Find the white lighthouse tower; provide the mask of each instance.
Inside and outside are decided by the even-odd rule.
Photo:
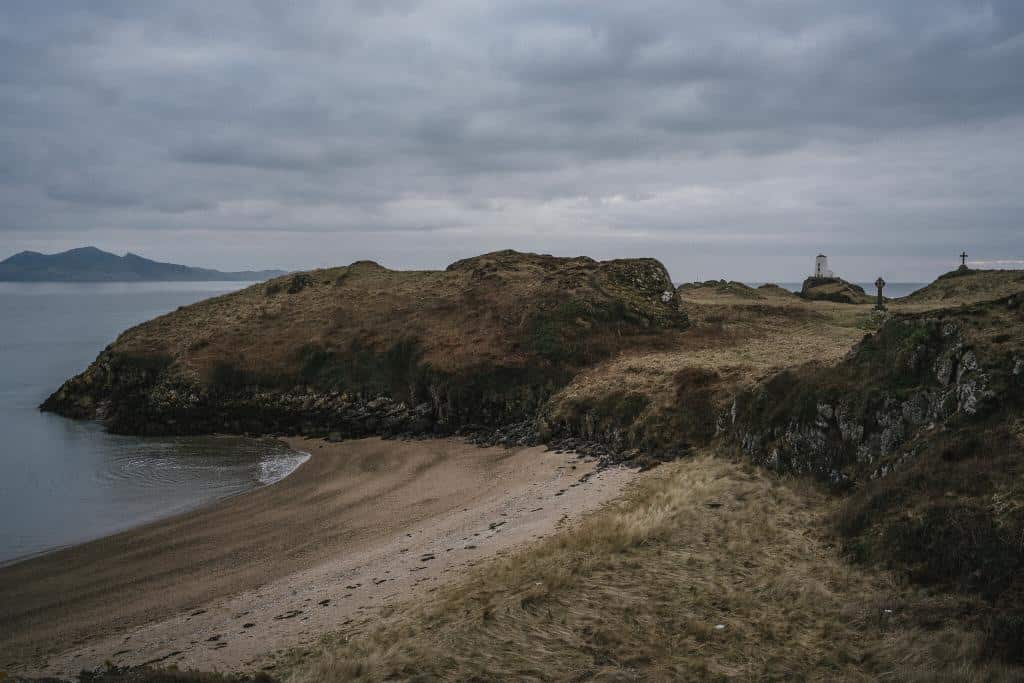
[[[816,257],[815,268],[813,277],[818,278],[830,278],[834,277],[833,272],[828,268],[827,255],[820,254]]]

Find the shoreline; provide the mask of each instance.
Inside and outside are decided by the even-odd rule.
[[[93,542],[102,540],[119,534],[131,532],[151,524],[159,523],[176,517],[194,512],[230,499],[278,484],[294,474],[311,459],[311,454],[305,451],[294,449],[287,441],[288,437],[272,437],[289,448],[291,454],[280,457],[305,456],[300,463],[283,476],[267,483],[260,480],[252,488],[231,493],[195,504],[187,504],[161,512],[150,518],[146,518],[131,522],[125,527],[117,528],[95,535],[91,535],[72,541],[0,561],[0,570],[25,562],[31,561],[51,554],[75,548]],[[217,434],[210,434],[211,437],[222,436]]]
[[[335,443],[286,438],[291,449],[311,454],[305,462],[279,481],[167,519],[0,568],[0,621],[10,626],[0,637],[0,668],[10,673],[69,676],[108,660],[122,666],[157,661],[164,665],[240,670],[273,665],[272,652],[307,643],[321,633],[364,623],[384,605],[432,589],[459,574],[460,569],[560,529],[581,513],[614,498],[635,472],[609,469],[591,477],[595,464],[541,448],[483,448],[454,439],[401,442],[375,438]]]

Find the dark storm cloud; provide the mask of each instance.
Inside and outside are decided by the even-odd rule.
[[[104,2],[8,2],[0,10],[0,229],[7,250],[94,242],[218,265],[311,265],[374,257],[396,265],[438,265],[465,254],[502,246],[601,256],[646,252],[662,257],[682,279],[697,266],[734,277],[780,277],[821,249],[850,253],[850,267],[932,274],[961,243],[1004,260],[1014,244],[1024,164],[1016,153],[1024,128],[1024,5],[1015,1],[923,0],[916,2],[813,2],[801,0],[708,2],[301,2]]]

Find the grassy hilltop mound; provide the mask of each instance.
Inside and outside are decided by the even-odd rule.
[[[1024,290],[1024,272],[1008,270],[982,270],[966,269],[951,271],[940,276],[933,282],[901,299],[901,301],[910,304],[933,303],[961,303],[967,301],[978,301],[1006,296]]]
[[[689,325],[664,266],[652,259],[598,261],[502,251],[453,263],[444,271],[392,271],[370,262],[291,275],[182,308],[126,331],[83,373],[67,382],[44,403],[43,409],[74,417],[102,419],[111,430],[130,433],[267,432],[337,433],[341,435],[444,432],[468,425],[495,425],[528,418],[550,394],[566,383],[580,369],[627,348],[657,348]]]
[[[758,299],[762,298],[754,288],[736,281],[727,281],[723,279],[721,280],[712,280],[701,282],[685,283],[679,286],[678,290],[682,292],[698,294],[702,292],[707,292],[717,294],[732,295],[738,297],[754,299]]]

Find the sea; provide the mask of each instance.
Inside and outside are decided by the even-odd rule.
[[[37,406],[67,378],[85,369],[101,350],[127,328],[190,303],[245,287],[245,282],[188,282],[180,283],[0,283],[0,565],[120,531],[276,482],[289,474],[309,457],[275,440],[225,436],[187,437],[135,437],[109,434],[96,422],[77,421],[38,411]]]

